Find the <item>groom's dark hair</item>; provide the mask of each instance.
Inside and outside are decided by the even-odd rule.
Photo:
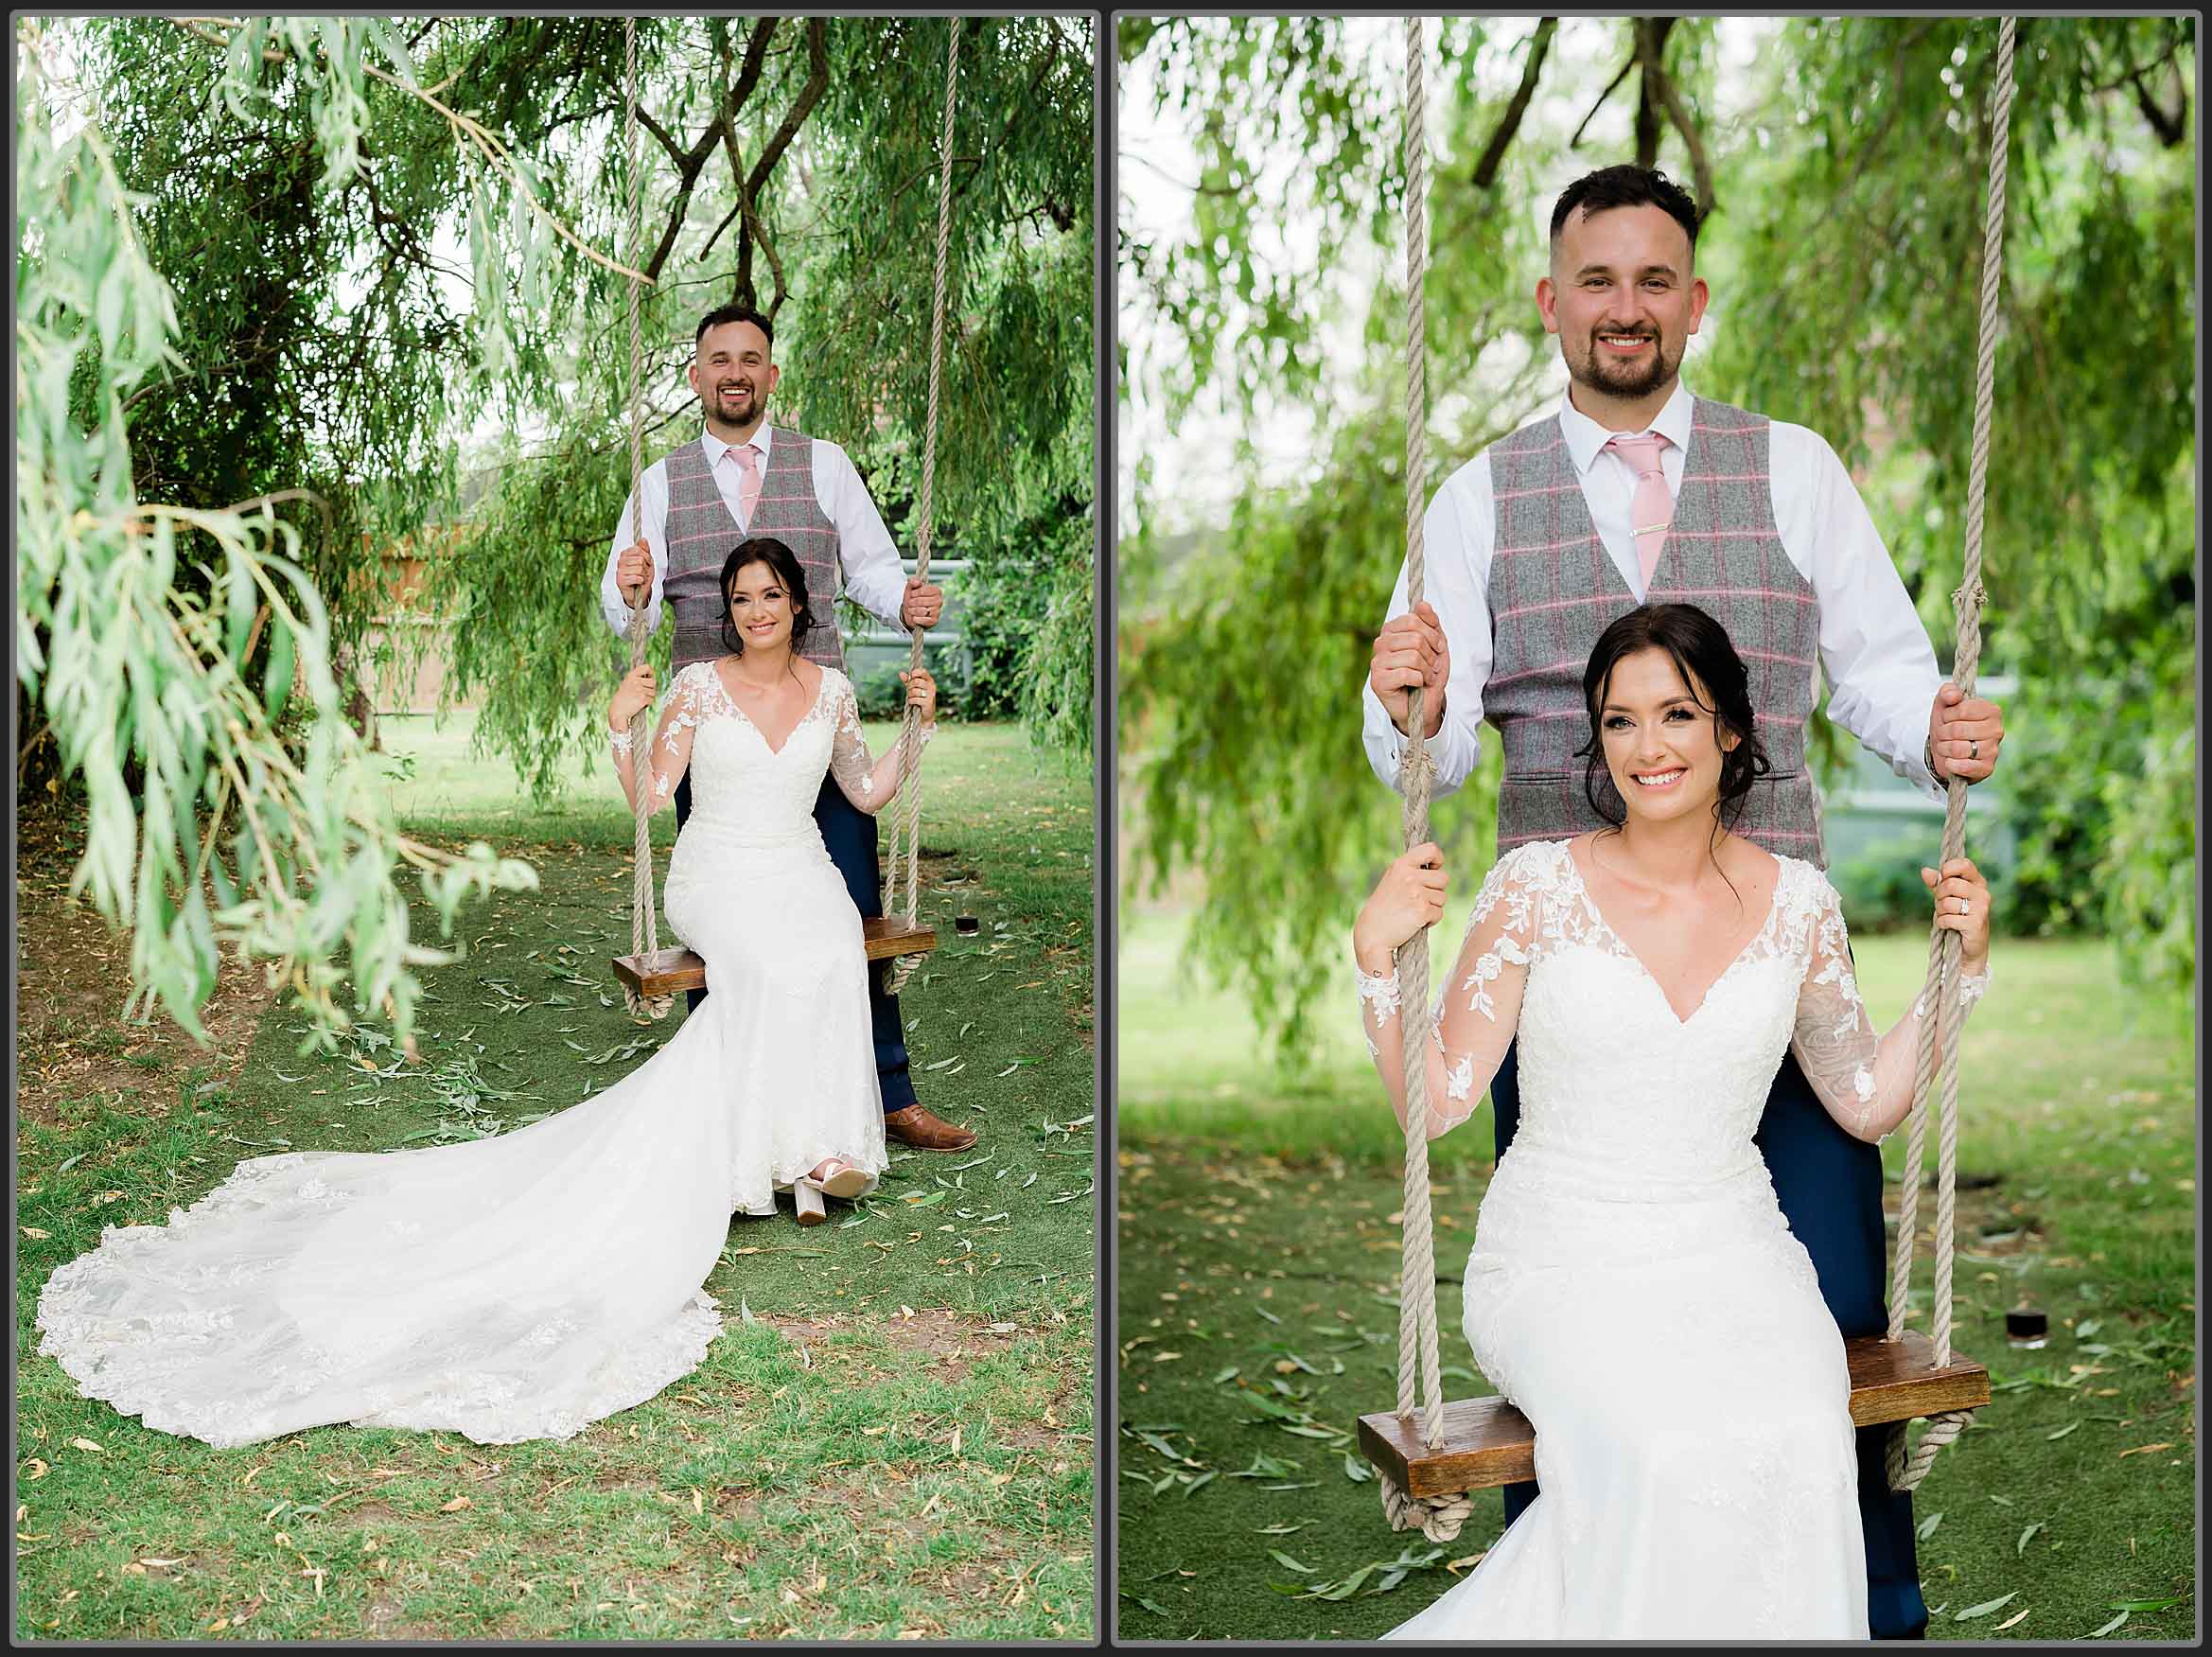
[[[707,330],[715,326],[738,323],[749,323],[761,330],[772,353],[774,334],[773,323],[769,317],[752,308],[732,303],[718,307],[706,313],[698,323],[694,336],[694,350]]]
[[[1660,207],[1681,225],[1689,239],[1694,256],[1701,218],[1699,207],[1688,192],[1659,170],[1628,164],[1619,164],[1590,172],[1574,181],[1556,200],[1550,222],[1550,239],[1554,249],[1568,218],[1578,208],[1589,215],[1620,207],[1649,205]]]
[[[1590,735],[1575,757],[1587,757],[1585,794],[1594,811],[1616,829],[1625,821],[1625,804],[1612,782],[1603,751],[1601,709],[1614,669],[1623,659],[1655,647],[1667,652],[1697,704],[1715,717],[1716,728],[1736,737],[1734,748],[1724,750],[1715,806],[1717,826],[1732,830],[1740,819],[1754,781],[1770,773],[1772,765],[1758,737],[1747,667],[1722,625],[1701,608],[1681,602],[1641,605],[1616,619],[1600,636],[1586,665],[1583,686]]]
[[[720,578],[719,590],[722,596],[721,636],[727,651],[734,655],[743,655],[743,641],[731,626],[732,589],[738,573],[753,563],[766,563],[790,597],[793,614],[791,643],[794,653],[798,653],[804,638],[816,622],[808,598],[805,573],[794,552],[779,538],[759,535],[743,540],[728,555]]]

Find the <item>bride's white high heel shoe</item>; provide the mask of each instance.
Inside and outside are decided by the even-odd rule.
[[[825,1195],[850,1201],[861,1196],[872,1183],[864,1171],[839,1158],[830,1158],[822,1166],[831,1170],[826,1175],[802,1175],[794,1181],[792,1186],[799,1225],[820,1225],[826,1219]]]

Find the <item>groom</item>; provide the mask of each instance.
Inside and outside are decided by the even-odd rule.
[[[1498,727],[1504,752],[1497,849],[1599,827],[1583,793],[1581,674],[1600,631],[1642,601],[1691,601],[1720,619],[1752,670],[1752,697],[1774,770],[1747,803],[1743,833],[1768,851],[1822,862],[1817,804],[1804,756],[1817,659],[1833,687],[1830,714],[1934,800],[1953,774],[1972,783],[1992,775],[2004,732],[1999,709],[1941,680],[1924,630],[1857,491],[1830,446],[1814,432],[1691,396],[1677,377],[1688,336],[1697,332],[1708,292],[1692,269],[1698,213],[1687,192],[1653,169],[1616,165],[1576,180],[1552,213],[1550,271],[1535,290],[1545,330],[1557,335],[1571,383],[1558,410],[1506,436],[1450,475],[1426,508],[1426,603],[1409,615],[1402,571],[1363,696],[1365,749],[1378,776],[1397,786],[1412,686],[1424,686],[1425,731],[1440,793],[1462,784],[1477,761],[1481,722]],[[1826,1302],[1847,1338],[1886,1331],[1881,1155],[1833,1123],[1790,1056],[1777,1076],[1757,1137],[1789,1225],[1813,1260]],[[1922,1638],[1928,1619],[1918,1584],[1909,1496],[1888,1491],[1882,1427],[1859,1432],[1859,1487],[1874,1638]],[[1510,1050],[1491,1084],[1499,1155],[1513,1140],[1519,1115],[1516,1054]],[[1507,1487],[1508,1522],[1534,1499],[1535,1484]]]
[[[881,620],[903,628],[929,626],[939,616],[943,595],[937,586],[903,575],[899,555],[852,463],[840,446],[766,423],[766,404],[781,376],[772,357],[773,323],[752,308],[729,304],[708,312],[698,324],[689,382],[703,403],[704,432],[646,469],[618,525],[601,588],[602,611],[616,633],[625,634],[635,600],[645,599],[647,634],[658,626],[664,593],[675,609],[674,670],[722,655],[719,574],[729,550],[748,535],[773,535],[794,550],[806,575],[811,605],[827,620],[840,589]],[[870,962],[870,1015],[887,1137],[926,1150],[958,1151],[976,1143],[974,1132],[940,1119],[916,1101],[897,997],[886,992],[887,961]],[[851,805],[833,779],[825,778],[814,812],[827,849],[863,918],[883,913],[876,820]],[[810,629],[799,652],[821,665],[842,669],[842,643],[834,624]],[[675,792],[679,830],[691,812],[689,772]],[[695,1009],[707,992],[689,992],[687,1005]]]

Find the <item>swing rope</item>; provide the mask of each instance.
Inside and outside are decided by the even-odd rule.
[[[1443,1412],[1427,1146],[1428,943],[1425,929],[1398,950],[1396,962],[1403,1029],[1407,1120],[1402,1242],[1397,1415],[1408,1420],[1420,1409],[1424,1442],[1433,1451],[1443,1440]],[[1964,1003],[1957,993],[1958,935],[1932,927],[1890,1305],[1889,1341],[1903,1338],[1927,1111],[1940,1041],[1941,1071],[1933,1338],[1939,1368],[1951,1360],[1958,1054]],[[1954,599],[1957,629],[1954,683],[1973,695],[1980,650],[1982,535],[1999,286],[2015,20],[2002,19],[1993,114],[1975,400],[1964,571]],[[1422,282],[1427,262],[1423,216],[1425,115],[1421,21],[1413,16],[1405,26],[1404,158],[1407,185],[1406,573],[1408,610],[1422,602],[1424,584],[1425,383]],[[1433,1542],[1451,1542],[1473,1508],[1467,1492],[1414,1498],[1386,1471],[1380,1476],[1385,1513],[1395,1529],[1419,1528]],[[1425,842],[1433,763],[1426,749],[1422,686],[1409,692],[1409,732],[1400,771],[1405,847]],[[1905,1422],[1893,1423],[1886,1447],[1890,1488],[1905,1492],[1918,1486],[1940,1448],[1961,1435],[1974,1410],[1935,1414],[1909,1455]],[[1942,859],[1962,855],[1966,784],[1955,776],[1948,780]]]
[[[1404,1051],[1406,1122],[1402,1231],[1397,1413],[1408,1420],[1421,1409],[1423,1437],[1432,1450],[1442,1441],[1444,1402],[1438,1340],[1427,1137],[1428,1099],[1425,1057],[1429,1016],[1429,953],[1426,928],[1397,949],[1396,960]],[[1406,19],[1403,133],[1407,228],[1406,269],[1405,496],[1407,604],[1410,611],[1422,602],[1425,581],[1424,498],[1425,456],[1425,111],[1423,24],[1415,15]],[[1401,762],[1404,844],[1408,850],[1427,840],[1433,764],[1426,746],[1423,686],[1410,691],[1407,740]],[[1450,1542],[1473,1509],[1466,1492],[1414,1498],[1386,1472],[1380,1481],[1385,1512],[1395,1529],[1419,1528],[1432,1542]]]
[[[960,18],[950,19],[940,155],[939,193],[923,465],[917,506],[916,577],[926,582],[934,532],[934,474],[940,418],[941,359],[946,304],[954,125]],[[884,908],[888,913],[898,902],[902,870],[904,877],[904,922],[910,928],[918,925],[918,895],[921,744],[919,713],[910,702],[904,709],[896,807],[884,891]],[[919,953],[897,956],[887,974],[886,994],[897,996],[924,957]],[[909,674],[923,668],[924,627],[912,626]]]
[[[643,783],[642,766],[650,753],[650,707],[634,714],[628,732],[634,785],[633,955],[648,958],[658,950],[649,820],[653,804]],[[640,299],[641,278],[634,272],[626,282],[628,338],[628,410],[630,466],[630,499],[641,512],[642,436]],[[625,134],[629,189],[629,231],[632,249],[641,246],[642,194],[638,112],[636,24],[625,17]],[[625,632],[631,672],[645,661],[649,592],[633,605]],[[642,996],[625,981],[624,996],[633,1019],[663,1019],[674,1005],[673,995]]]
[[[1938,1186],[1934,1248],[1933,1345],[1939,1367],[1951,1359],[1959,1036],[1965,1009],[1958,990],[1960,940],[1955,931],[1933,927],[1922,1007],[1914,1093],[1893,1263],[1887,1339],[1902,1339],[1914,1246],[1930,1091],[1940,1058]],[[1985,493],[2002,259],[2009,124],[2013,93],[2014,18],[2001,20],[1993,109],[1974,420],[1962,580],[1953,596],[1957,624],[1955,681],[1969,697],[1974,694],[1981,648],[1980,615],[1986,594],[1981,580]],[[1975,1412],[1958,1409],[1932,1417],[1916,1448],[1907,1455],[1905,1422],[1892,1424],[1885,1456],[1889,1485],[1900,1492],[1917,1488],[1942,1446],[1957,1439]],[[1942,860],[1962,856],[1967,784],[1954,774],[1947,782]]]

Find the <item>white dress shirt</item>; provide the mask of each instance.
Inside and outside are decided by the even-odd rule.
[[[1932,646],[1873,522],[1840,460],[1823,437],[1806,428],[1774,419],[1769,426],[1769,469],[1774,520],[1785,555],[1814,590],[1818,608],[1818,655],[1831,690],[1830,716],[1933,800],[1944,792],[1922,760],[1930,713],[1940,680]],[[1493,662],[1492,625],[1486,595],[1496,524],[1487,450],[1451,473],[1431,501],[1425,515],[1425,597],[1438,614],[1450,653],[1443,726],[1430,745],[1438,794],[1459,787],[1478,762],[1483,693]],[[1641,602],[1646,591],[1630,519],[1635,469],[1608,442],[1613,434],[1562,397],[1560,423],[1594,528],[1628,590]],[[1667,437],[1660,458],[1669,493],[1679,496],[1692,424],[1693,397],[1681,382],[1646,431]],[[1405,742],[1371,686],[1363,691],[1363,742],[1378,777],[1396,787]],[[1409,608],[1402,565],[1386,620]]]
[[[838,556],[844,590],[862,607],[892,627],[905,630],[900,615],[906,577],[896,548],[853,464],[839,445],[820,438],[811,438],[811,466],[816,498],[823,513],[835,527],[839,539]],[[648,637],[658,626],[667,562],[665,525],[668,498],[666,464],[662,459],[646,467],[641,479],[644,538],[653,555],[653,577],[645,620]],[[631,610],[617,583],[618,555],[639,538],[632,527],[638,516],[638,494],[626,499],[602,579],[602,608],[609,626],[618,634],[626,634]],[[702,434],[703,453],[734,523],[744,524],[740,497],[744,471],[728,445],[708,431]],[[750,441],[759,452],[759,472],[766,478],[772,426],[764,420]],[[831,595],[809,594],[817,616],[829,622]]]

